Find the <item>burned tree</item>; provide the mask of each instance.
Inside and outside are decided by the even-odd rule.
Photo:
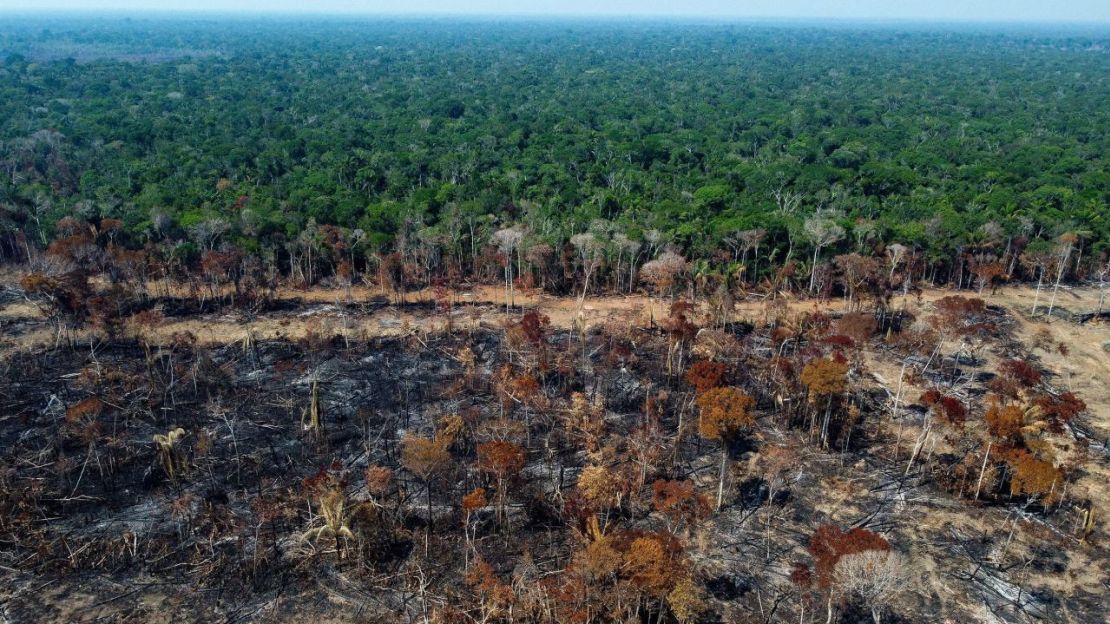
[[[754,424],[754,416],[752,412],[755,403],[751,396],[736,388],[726,387],[710,389],[698,397],[697,402],[700,409],[699,432],[703,438],[719,442],[721,451],[716,509],[719,511],[722,505],[729,449],[742,433]]]

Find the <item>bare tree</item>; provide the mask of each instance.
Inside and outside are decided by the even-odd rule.
[[[820,215],[816,215],[805,220],[804,225],[804,233],[814,246],[814,250],[809,291],[813,292],[815,285],[817,261],[821,250],[825,247],[836,243],[844,238],[845,230],[831,218]]]
[[[908,251],[908,248],[898,243],[893,243],[887,247],[886,251],[889,262],[889,267],[888,280],[893,280],[894,273],[897,268],[905,258]]]
[[[1051,299],[1048,310],[1048,315],[1051,316],[1054,306],[1060,282],[1066,270],[1071,253],[1078,238],[1076,234],[1070,232],[1062,235],[1058,238],[1057,254],[1055,259],[1057,266],[1057,274]]]
[[[504,257],[505,264],[506,312],[515,305],[515,297],[512,274],[513,256],[524,237],[524,231],[519,225],[499,230],[492,235],[491,240],[497,247]]]
[[[656,293],[661,296],[669,294],[673,295],[675,286],[682,274],[687,271],[688,263],[684,257],[673,252],[666,251],[657,258],[644,264],[641,270],[641,278],[652,285]],[[649,306],[652,310],[651,315],[651,322],[654,323],[654,312],[653,307],[649,301]]]
[[[906,559],[897,553],[889,550],[868,549],[857,553],[846,554],[837,561],[834,570],[836,583],[843,592],[856,594],[869,606],[875,624],[881,624],[881,617],[884,610],[900,592],[905,590],[908,579]]]
[[[742,264],[746,263],[746,259],[748,251],[754,251],[753,260],[753,270],[749,273],[754,279],[758,274],[758,270],[759,250],[762,242],[765,238],[767,233],[765,229],[752,229],[740,232],[738,236],[741,242],[742,253],[743,257]]]
[[[1097,311],[1097,316],[1101,317],[1103,309],[1105,297],[1105,287],[1108,275],[1110,277],[1110,261],[1107,261],[1106,264],[1102,265],[1098,271],[1099,283],[1099,301]]]
[[[223,220],[216,218],[212,218],[197,223],[189,228],[189,232],[196,241],[206,251],[214,249],[220,237],[230,230],[230,224]]]
[[[622,262],[623,256],[627,254],[629,260],[628,283],[628,291],[631,292],[633,285],[635,274],[636,262],[642,245],[640,242],[630,239],[624,233],[618,232],[613,237],[613,242],[617,252],[617,261],[615,270],[616,290],[621,292]]]
[[[570,241],[578,253],[583,273],[583,287],[578,299],[578,313],[581,314],[585,297],[588,292],[591,278],[603,261],[606,247],[605,241],[592,232],[585,232],[571,237]]]

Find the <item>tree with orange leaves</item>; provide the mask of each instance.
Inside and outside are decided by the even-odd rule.
[[[820,442],[823,447],[827,447],[832,406],[835,396],[844,392],[847,387],[847,375],[849,368],[848,364],[829,358],[822,358],[811,361],[802,371],[800,378],[808,389],[811,403],[816,404],[821,398],[825,399],[826,405],[820,431]],[[811,412],[810,428],[811,432],[816,423],[816,411]]]
[[[718,511],[722,505],[729,447],[743,431],[754,424],[754,416],[752,412],[755,402],[751,397],[739,389],[731,387],[710,389],[699,396],[697,402],[700,409],[699,432],[702,438],[719,441],[721,448],[719,479],[716,507]]]
[[[439,441],[417,436],[408,436],[403,441],[401,461],[405,468],[423,482],[426,492],[427,520],[429,531],[432,524],[432,483],[450,467],[451,458],[446,445]]]
[[[481,616],[481,621],[498,621],[510,612],[511,607],[516,597],[511,585],[499,579],[491,565],[484,560],[479,558],[465,575],[464,582],[478,597]]]
[[[989,435],[981,466],[973,500],[977,500],[980,494],[995,439],[1008,443],[1020,437],[1024,422],[1024,411],[1016,405],[1001,405],[996,397],[992,397],[988,408],[984,415]]]
[[[1017,439],[1021,434],[1021,430],[1024,424],[1024,412],[1020,406],[1011,404],[1007,405],[1000,404],[997,399],[992,399],[987,411],[984,416],[990,434],[997,439],[1011,441]]]
[[[477,448],[478,464],[479,470],[494,477],[497,483],[498,521],[503,524],[506,518],[505,509],[506,492],[505,487],[507,481],[515,476],[523,469],[525,462],[525,453],[523,448],[516,444],[502,440],[496,440],[480,444]]]
[[[656,601],[660,611],[666,598],[675,586],[677,581],[684,576],[684,566],[682,560],[682,547],[676,538],[665,533],[647,533],[636,537],[630,542],[624,555],[623,573],[645,602]]]
[[[652,503],[654,509],[668,517],[673,532],[683,525],[692,526],[709,512],[709,501],[705,496],[697,492],[692,481],[679,481],[657,480],[652,485],[653,494]]]
[[[473,514],[488,504],[488,500],[486,496],[486,490],[480,487],[463,496],[462,501],[462,506],[464,517],[463,527],[464,529],[464,537],[466,544],[466,557],[464,560],[464,568],[468,567],[469,555],[470,550],[473,548],[471,538],[470,525],[470,521]]]
[[[1024,449],[1015,449],[1007,453],[1007,462],[1011,470],[1010,482],[1011,496],[1026,496],[1039,498],[1044,506],[1049,506],[1060,499],[1063,481],[1063,474],[1061,470],[1048,461],[1038,458],[1032,453]]]

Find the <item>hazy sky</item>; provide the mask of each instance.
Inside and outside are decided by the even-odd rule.
[[[620,15],[664,16],[675,15],[718,17],[755,17],[873,19],[918,19],[941,20],[1110,22],[1110,0],[669,0],[298,0],[0,0],[0,10],[28,11],[38,9],[97,10],[101,9],[281,12],[316,12],[321,13],[354,12],[400,14]]]

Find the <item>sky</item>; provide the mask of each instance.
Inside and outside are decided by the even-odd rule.
[[[211,11],[215,12],[320,13],[513,15],[604,16],[680,16],[724,18],[798,18],[957,21],[1004,21],[1110,23],[1110,0],[123,0],[0,0],[0,10],[23,12],[37,10]]]

